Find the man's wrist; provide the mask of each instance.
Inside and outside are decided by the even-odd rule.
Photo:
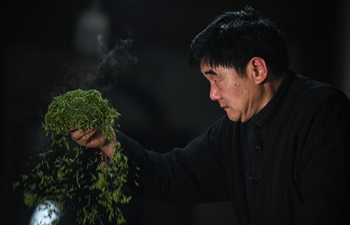
[[[114,156],[116,148],[115,144],[116,142],[115,137],[114,139],[110,141],[106,144],[102,146],[99,147],[108,157],[112,159]]]

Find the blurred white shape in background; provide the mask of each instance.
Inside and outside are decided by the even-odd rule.
[[[37,205],[34,211],[31,219],[29,225],[50,225],[57,224],[60,216],[60,211],[56,203],[52,201],[46,201],[45,204],[41,204]]]
[[[99,34],[105,34],[109,32],[110,28],[110,21],[107,15],[101,9],[100,4],[98,0],[92,0],[87,10],[83,12],[78,19],[76,26],[75,37],[75,46],[76,50],[80,53],[87,54],[97,54],[98,50],[98,38],[97,40]]]

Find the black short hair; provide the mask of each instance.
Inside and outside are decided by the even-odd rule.
[[[259,12],[248,5],[242,10],[238,11],[226,12],[220,15],[192,40],[189,55],[189,63],[192,68],[199,68],[201,62],[206,62],[213,66],[221,66],[234,68],[243,76],[245,72],[247,64],[251,58],[257,56],[264,59],[268,67],[276,75],[287,70],[288,64],[288,55],[286,39],[282,31],[279,30],[272,21],[261,16]]]

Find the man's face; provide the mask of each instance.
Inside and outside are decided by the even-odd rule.
[[[209,80],[210,84],[210,99],[214,101],[218,101],[220,105],[226,112],[230,120],[235,122],[239,121],[244,122],[248,121],[250,118],[258,112],[257,104],[256,100],[259,92],[259,87],[251,77],[248,72],[245,77],[241,77],[234,68],[228,68],[220,66],[216,67],[212,67],[207,63],[201,63],[201,71],[205,77]]]

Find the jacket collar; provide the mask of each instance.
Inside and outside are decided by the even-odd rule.
[[[282,106],[285,102],[285,100],[289,92],[290,87],[294,80],[296,76],[295,72],[291,70],[287,70],[286,76],[285,77],[278,88],[276,92],[272,98],[263,109],[251,118],[250,123],[253,123],[259,127],[260,129],[267,128],[271,121],[277,114]]]

